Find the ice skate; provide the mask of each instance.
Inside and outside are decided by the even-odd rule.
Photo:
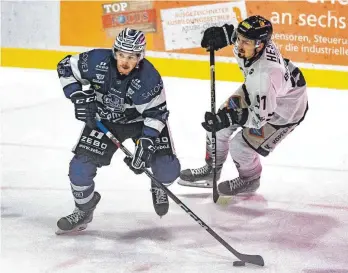
[[[213,184],[213,169],[211,165],[206,164],[202,167],[194,169],[188,169],[181,171],[180,175],[180,179],[178,180],[178,184],[184,186],[196,187],[205,188],[212,188]],[[221,171],[221,167],[217,167],[216,170],[216,180],[218,181],[220,178]]]
[[[151,190],[152,194],[153,204],[155,211],[160,217],[164,216],[168,212],[169,208],[169,202],[168,197],[165,191],[164,191],[159,187],[158,187],[156,183],[152,182],[151,183]]]
[[[57,223],[58,230],[56,232],[57,235],[68,233],[75,231],[81,231],[87,228],[88,223],[92,222],[94,211],[97,205],[101,198],[100,194],[98,192],[94,192],[93,198],[87,203],[83,205],[76,206],[72,214],[61,218]]]
[[[259,188],[260,184],[260,177],[248,181],[243,179],[239,177],[236,178],[231,180],[224,181],[219,184],[218,185],[218,190],[221,195],[230,196],[239,194],[244,193],[252,193],[256,191]]]

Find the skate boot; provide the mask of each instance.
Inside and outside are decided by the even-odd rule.
[[[165,191],[164,191],[159,187],[152,181],[151,184],[151,188],[153,203],[154,208],[156,213],[161,217],[165,215],[168,212],[169,208],[169,202],[168,197]]]
[[[194,187],[207,188],[212,188],[213,186],[213,169],[211,165],[207,164],[202,167],[194,169],[188,169],[181,171],[180,175],[180,179],[178,182],[179,185],[186,186]],[[222,166],[217,166],[216,169],[216,180],[217,182],[220,178]]]
[[[243,193],[250,193],[254,192],[259,188],[260,184],[260,177],[254,178],[255,179],[246,180],[239,177],[236,178],[232,180],[229,180],[225,181],[218,184],[218,190],[221,195],[226,195],[228,196],[235,195]]]
[[[76,205],[76,206],[72,214],[61,218],[57,223],[58,229],[55,234],[59,235],[65,233],[76,231],[81,231],[86,229],[87,225],[92,221],[93,217],[93,213],[97,205],[101,198],[100,194],[98,192],[94,192],[94,195],[91,200],[87,203],[83,205]]]

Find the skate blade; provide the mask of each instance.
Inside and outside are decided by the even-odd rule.
[[[227,197],[231,197],[232,199],[232,197],[245,196],[252,195],[256,193],[257,189],[247,190],[242,192],[234,193],[233,194],[230,192],[222,192],[218,189],[219,196]]]
[[[62,230],[58,228],[58,230],[54,233],[57,235],[70,234],[76,232],[77,232],[77,233],[86,229],[87,228],[87,224],[83,224],[79,226],[78,226],[71,230]]]
[[[212,188],[212,184],[208,183],[210,182],[204,181],[199,181],[193,182],[187,181],[180,179],[179,179],[177,183],[182,186],[192,187],[203,188]]]

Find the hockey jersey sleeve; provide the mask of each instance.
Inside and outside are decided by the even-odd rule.
[[[166,97],[164,89],[163,82],[159,74],[158,74],[148,80],[146,84],[141,87],[142,91],[138,93],[139,95],[135,97],[133,101],[136,109],[141,114],[144,119],[144,125],[143,134],[150,136],[157,137],[162,130],[165,126],[168,118],[169,113],[167,109],[166,101]]]
[[[88,52],[86,52],[76,55],[68,55],[58,63],[57,68],[58,75],[65,95],[68,99],[74,92],[81,90],[83,85],[89,85],[89,81],[82,78],[81,74],[84,67],[84,63],[80,61],[84,59],[88,54]]]
[[[259,77],[251,79],[253,80],[247,79],[243,86],[242,86],[246,103],[248,104],[248,116],[246,122],[242,125],[249,128],[254,128],[259,129],[269,121],[274,114],[277,104],[276,99],[278,90],[281,90],[283,82],[283,75],[279,69],[273,69],[266,72],[260,73]]]

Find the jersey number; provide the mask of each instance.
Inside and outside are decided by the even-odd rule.
[[[258,103],[259,104],[254,107],[260,108],[261,102],[262,100],[263,108],[262,106],[263,110],[266,110],[266,96],[262,96],[261,99],[259,95],[256,96],[256,98]]]

